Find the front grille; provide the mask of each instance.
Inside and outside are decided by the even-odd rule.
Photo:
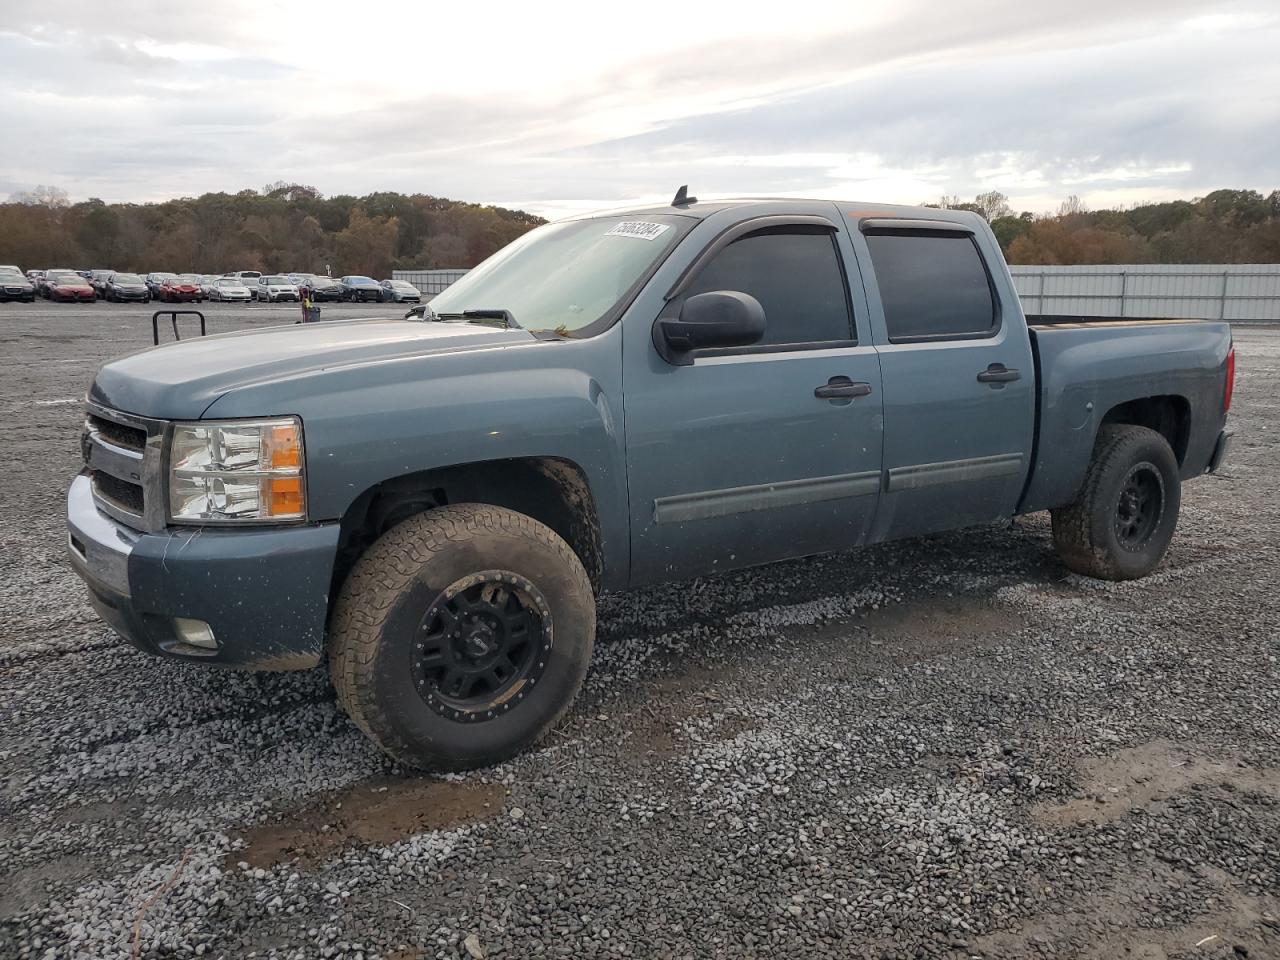
[[[167,422],[107,409],[89,400],[84,429],[81,440],[82,450],[95,501],[100,511],[129,527],[157,533],[166,526],[162,475],[162,444]]]
[[[140,453],[144,451],[147,437],[145,430],[117,423],[111,420],[91,414],[88,418],[90,428],[100,434],[104,440],[118,447]]]
[[[91,474],[94,493],[118,509],[141,517],[144,513],[144,495],[142,486],[118,478],[104,472],[94,470]]]

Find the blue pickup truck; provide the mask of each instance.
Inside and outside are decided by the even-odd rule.
[[[1235,353],[1227,323],[1024,316],[998,246],[983,219],[962,211],[803,200],[694,201],[681,193],[672,205],[567,219],[528,232],[407,317],[268,328],[174,343],[105,364],[90,387],[82,444],[85,467],[68,492],[69,553],[103,619],[139,649],[181,660],[264,670],[309,668],[327,659],[341,705],[379,747],[408,766],[455,770],[498,762],[534,742],[563,715],[583,680],[595,635],[595,594],[1051,511],[1055,548],[1070,571],[1111,580],[1144,576],[1159,563],[1176,528],[1181,482],[1215,470],[1225,456]]]

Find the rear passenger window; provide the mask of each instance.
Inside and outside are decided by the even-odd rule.
[[[986,336],[993,332],[998,324],[990,281],[974,240],[967,235],[901,231],[868,234],[866,237],[884,310],[889,339],[893,342]]]
[[[760,230],[746,235],[725,247],[705,266],[684,293],[686,297],[712,291],[727,290],[743,292],[755,297],[765,309],[766,329],[760,345],[789,345],[854,340],[854,336],[844,275],[832,231],[821,227],[785,226]]]

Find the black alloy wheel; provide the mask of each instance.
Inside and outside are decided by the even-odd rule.
[[[550,609],[545,597],[532,582],[511,572],[488,570],[461,579],[442,591],[423,617],[411,665],[418,693],[433,711],[455,721],[470,722],[494,719],[518,704],[533,688],[545,670],[552,634]]]
[[[1141,549],[1158,525],[1163,513],[1164,501],[1164,484],[1160,473],[1154,465],[1145,461],[1132,466],[1123,481],[1115,515],[1115,532],[1117,540],[1124,549],[1134,551]]]

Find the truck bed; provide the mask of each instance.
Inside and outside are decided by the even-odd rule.
[[[1029,327],[1040,327],[1048,329],[1057,329],[1066,327],[1085,326],[1092,328],[1137,325],[1190,324],[1216,322],[1197,318],[1120,317],[1093,315],[1062,315],[1028,314],[1025,319]]]
[[[1082,484],[1098,428],[1115,409],[1136,397],[1169,398],[1178,418],[1176,448],[1184,480],[1203,473],[1210,462],[1224,418],[1223,397],[1231,335],[1229,323],[1192,319],[1129,318],[1045,315],[1027,315],[1037,379],[1036,437],[1032,471],[1018,511],[1023,513],[1067,505]]]

